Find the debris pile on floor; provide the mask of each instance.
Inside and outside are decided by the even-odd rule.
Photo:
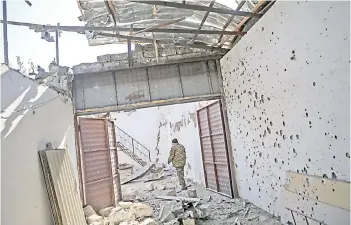
[[[231,199],[209,191],[202,186],[188,181],[188,190],[183,190],[177,185],[178,181],[177,177],[165,165],[150,164],[134,174],[124,179],[125,185],[122,186],[122,201],[118,203],[116,207],[109,207],[95,211],[91,206],[84,207],[84,212],[88,225],[194,225],[225,225],[229,224],[242,225],[275,225],[280,224],[276,219],[272,218],[269,214],[249,203],[241,199]]]
[[[110,207],[99,210],[99,213],[96,213],[93,208],[89,205],[84,207],[84,213],[86,217],[87,223],[89,225],[155,225],[159,224],[153,217],[152,219],[153,213],[153,208],[148,205],[143,203],[123,202],[119,202],[116,207]]]
[[[122,185],[123,201],[127,200],[146,204],[153,208],[153,216],[149,218],[154,220],[155,224],[176,225],[230,225],[234,224],[239,225],[276,225],[280,224],[274,217],[243,199],[232,199],[207,190],[203,186],[192,182],[188,180],[187,182],[188,190],[181,191],[177,178],[170,168],[161,164],[153,164],[144,168],[131,177],[125,178],[126,183]]]

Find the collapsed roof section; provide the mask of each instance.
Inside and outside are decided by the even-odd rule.
[[[195,0],[179,1],[181,0],[168,1],[112,0],[99,1],[89,0],[79,0],[78,5],[82,14],[79,19],[86,22],[87,26],[96,27],[113,27],[124,28],[124,31],[108,32],[88,31],[86,34],[90,46],[118,43],[126,43],[130,38],[131,42],[142,44],[147,43],[159,44],[163,46],[168,45],[174,45],[201,48],[219,48],[230,49],[237,38],[245,34],[243,30],[246,23],[253,19],[256,21],[261,17],[265,8],[269,6],[273,2],[261,1],[234,1],[233,8],[228,7],[213,0]]]

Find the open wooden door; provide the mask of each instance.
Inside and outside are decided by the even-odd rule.
[[[225,131],[223,117],[221,101],[218,101],[197,111],[197,115],[200,139],[204,171],[206,187],[209,189],[225,195],[229,197],[233,197],[231,177],[231,173],[228,154],[228,150]]]
[[[118,161],[115,140],[114,126],[113,122],[106,119],[90,118],[79,118],[79,122],[78,127],[79,127],[80,147],[79,157],[80,171],[80,179],[84,204],[91,205],[95,210],[116,205],[116,200],[119,200],[120,196],[120,185],[118,173]]]

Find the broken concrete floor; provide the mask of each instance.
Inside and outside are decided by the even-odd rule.
[[[201,205],[208,205],[209,212],[210,216],[206,219],[197,219],[195,224],[202,225],[217,225],[236,224],[259,225],[276,225],[281,224],[278,220],[263,210],[241,199],[231,199],[216,193],[207,190],[203,186],[187,181],[191,189],[195,189],[197,193],[197,197],[201,199]],[[171,176],[165,176],[159,180],[145,183],[148,177],[144,177],[138,180],[122,185],[122,193],[129,197],[131,192],[135,194],[135,202],[141,202],[150,205],[153,209],[153,218],[158,218],[162,207],[166,202],[171,202],[156,198],[159,196],[166,196],[170,193],[175,194],[172,190],[176,190],[176,197],[188,197],[188,191],[180,191],[177,179],[175,175]],[[191,224],[191,221],[186,221],[182,222],[188,224]]]

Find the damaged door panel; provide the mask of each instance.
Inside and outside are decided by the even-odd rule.
[[[200,141],[201,147],[206,187],[211,190],[221,193],[227,196],[233,197],[230,166],[229,165],[228,150],[226,142],[225,132],[223,120],[221,102],[218,101],[197,111],[197,116],[199,128]]]
[[[108,127],[114,127],[112,122],[106,119],[86,118],[79,118],[80,148],[80,166],[81,186],[83,190],[83,198],[84,204],[90,205],[95,209],[99,209],[116,205],[116,199],[120,200],[120,185],[117,166],[118,164],[117,154],[115,143],[115,137],[114,130]]]
[[[78,115],[84,115],[104,112],[135,109],[156,106],[175,104],[205,100],[219,99],[220,95],[221,76],[218,72],[218,62],[214,59],[197,59],[197,61],[182,62],[158,65],[147,66],[143,67],[101,72],[95,72],[80,74],[75,74],[73,82],[73,89],[74,105]]]

